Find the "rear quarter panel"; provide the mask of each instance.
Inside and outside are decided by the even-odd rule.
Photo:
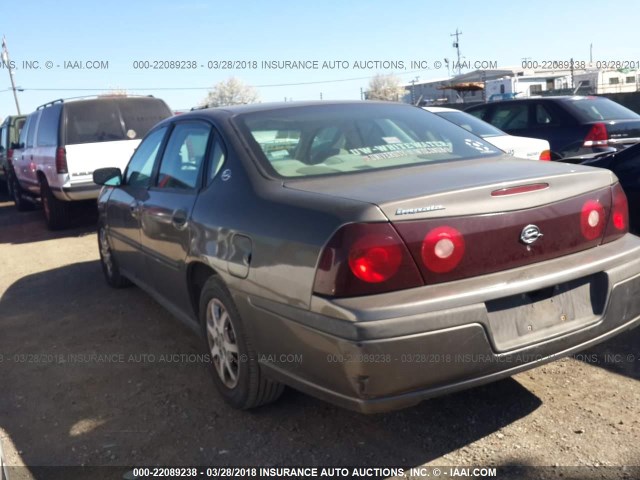
[[[316,265],[322,248],[336,230],[345,223],[360,221],[387,221],[386,217],[376,206],[363,202],[285,188],[280,181],[267,178],[260,173],[249,154],[231,131],[227,137],[227,158],[220,172],[230,171],[230,178],[225,181],[220,174],[199,195],[192,214],[192,233],[190,262],[197,261],[208,265],[221,275],[230,288],[307,309],[311,300]],[[234,238],[237,234],[249,237],[251,244],[250,269],[245,279],[231,274],[230,264],[237,256],[234,250]]]

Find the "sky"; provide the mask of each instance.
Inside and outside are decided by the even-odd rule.
[[[640,16],[640,1],[620,0],[606,5],[599,1],[489,1],[347,0],[300,1],[136,0],[103,2],[34,0],[4,4],[0,22],[0,32],[5,36],[14,72],[19,104],[24,114],[54,99],[124,90],[133,94],[150,94],[164,99],[174,111],[188,109],[200,103],[214,84],[233,76],[257,88],[262,101],[338,99],[359,99],[361,89],[366,89],[370,78],[377,74],[395,74],[403,83],[448,77],[444,59],[455,60],[452,35],[458,28],[461,55],[472,71],[475,62],[492,61],[499,67],[520,66],[524,58],[542,61],[589,60],[590,48],[593,44],[593,60],[640,61],[640,53],[635,32]],[[7,68],[0,68],[0,117],[17,113]],[[164,60],[196,68],[184,69],[147,69]],[[304,62],[308,69],[282,64],[285,60]],[[103,68],[86,69],[87,61],[102,62]],[[74,68],[79,61],[85,68]],[[412,69],[412,60],[420,63]]]

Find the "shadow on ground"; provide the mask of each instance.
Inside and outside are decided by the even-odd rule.
[[[82,236],[96,231],[97,213],[95,202],[71,202],[71,221],[69,227],[63,230],[53,232],[48,230],[45,224],[44,215],[39,205],[34,205],[33,211],[17,212],[14,203],[10,201],[5,191],[0,189],[0,244],[18,244],[35,242],[59,238]]]
[[[610,340],[578,354],[573,357],[591,365],[600,367],[612,372],[632,378],[636,380],[640,380],[640,327],[635,329],[623,332]]]
[[[0,426],[6,430],[27,465],[222,465],[421,465],[479,439],[533,412],[541,401],[512,379],[429,401],[400,412],[368,416],[346,411],[289,389],[278,403],[250,412],[233,411],[219,397],[209,376],[208,365],[201,360],[201,342],[193,331],[177,321],[139,289],[112,290],[104,284],[98,261],[88,261],[28,276],[13,283],[0,299],[0,347],[3,394],[0,398]],[[185,354],[179,360],[172,354]]]

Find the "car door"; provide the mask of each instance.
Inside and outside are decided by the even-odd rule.
[[[39,186],[37,179],[33,153],[34,153],[34,145],[37,122],[40,115],[40,110],[30,115],[26,126],[24,134],[21,138],[22,148],[20,153],[16,157],[14,163],[14,172],[22,188],[34,194],[39,194]]]
[[[189,251],[191,229],[189,223],[192,211],[202,180],[202,170],[212,131],[212,126],[205,121],[190,121],[176,122],[169,136],[157,169],[156,179],[141,207],[141,241],[147,256],[147,270],[153,281],[152,286],[161,297],[183,312],[188,310],[190,304],[185,277],[185,261]]]
[[[140,224],[140,217],[141,205],[148,198],[155,164],[163,145],[169,127],[164,126],[153,131],[143,140],[134,153],[125,171],[121,185],[113,189],[106,207],[106,216],[112,249],[120,269],[129,277],[142,283],[149,284],[149,278],[145,273],[146,265],[141,243]]]
[[[527,136],[547,140],[550,144],[551,149],[554,154],[560,156],[566,156],[572,153],[577,154],[583,144],[584,138],[580,133],[577,121],[551,101],[540,100],[531,104],[532,109],[530,120],[530,126]]]

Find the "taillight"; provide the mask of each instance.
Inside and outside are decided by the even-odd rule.
[[[64,147],[59,147],[56,151],[56,159],[55,157],[56,170],[58,174],[68,173],[68,169],[66,155],[66,151]]]
[[[550,161],[551,159],[551,151],[549,150],[543,150],[540,155],[539,158],[539,160],[544,161]]]
[[[605,215],[605,210],[601,203],[595,200],[587,200],[584,204],[581,210],[580,219],[580,226],[583,237],[587,240],[591,241],[601,237],[604,230],[606,220]]]
[[[385,235],[375,234],[371,234],[358,239],[351,248],[349,254],[349,265],[352,272],[355,276],[364,281],[370,283],[380,283],[386,281],[398,272],[402,259],[402,248],[393,237]]]
[[[626,196],[622,188],[618,182],[611,188],[612,196],[612,202],[611,213],[603,242],[606,243],[615,240],[619,238],[628,232],[629,225],[628,212],[628,204]]]
[[[13,158],[14,150],[10,148],[10,149],[7,150],[7,162],[9,166],[12,166],[12,162]]]
[[[604,146],[608,145],[608,134],[606,126],[604,123],[594,123],[591,128],[584,140],[583,147]]]
[[[447,226],[441,226],[432,230],[427,233],[422,244],[421,253],[422,260],[427,269],[435,273],[444,273],[453,270],[460,262],[464,256],[465,246],[464,238],[460,232],[454,228]]]
[[[321,255],[314,285],[315,293],[337,297],[364,295],[416,287],[423,285],[422,277],[405,244],[391,224],[387,223],[372,223],[370,224],[348,224],[339,229],[325,247]]]

